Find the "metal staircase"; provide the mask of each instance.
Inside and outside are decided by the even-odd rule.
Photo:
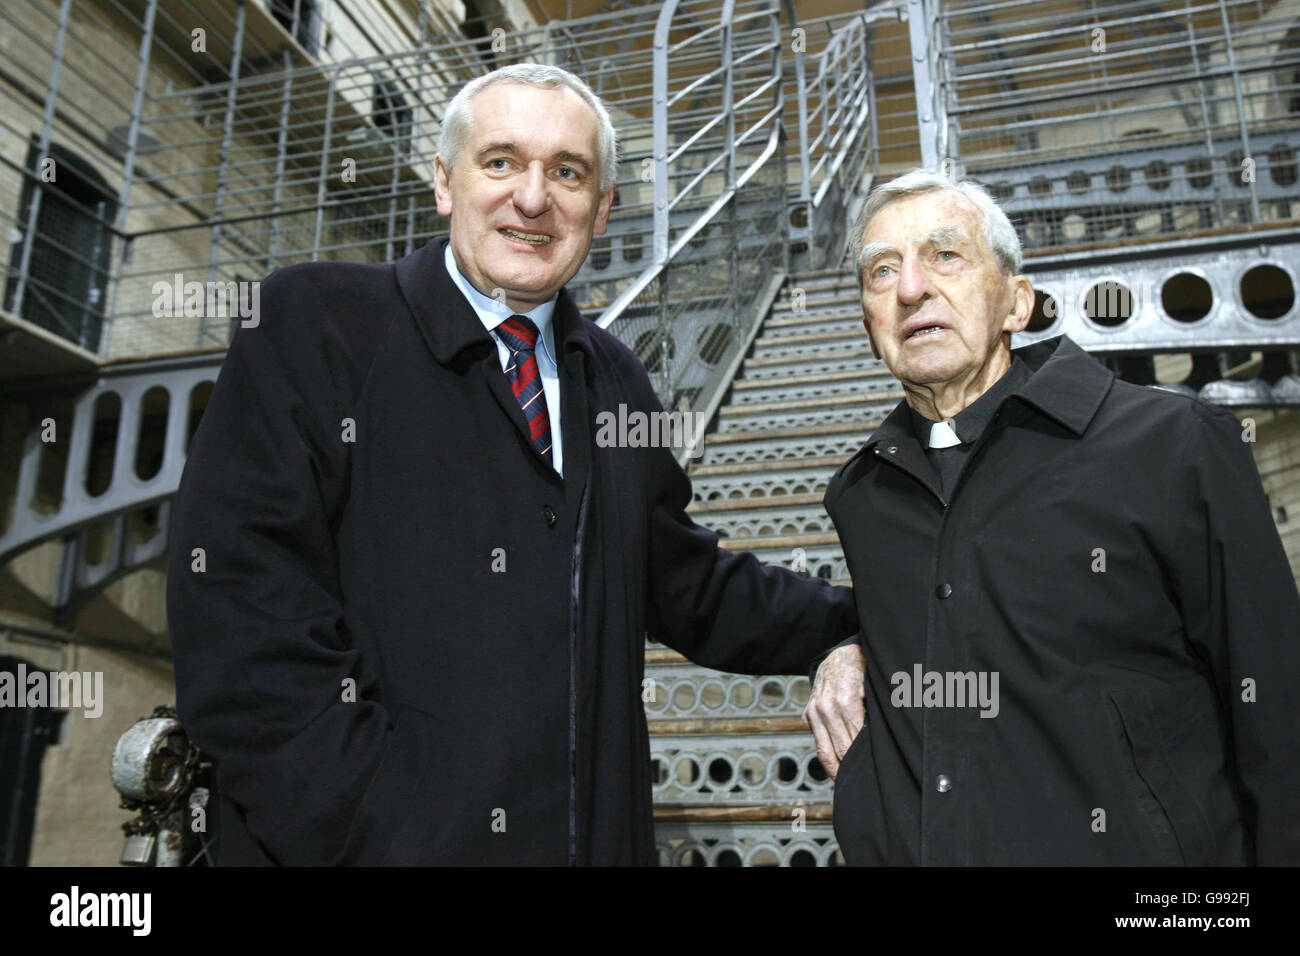
[[[700,460],[689,469],[695,491],[690,516],[721,535],[724,547],[753,552],[764,562],[849,585],[843,552],[821,502],[827,482],[840,463],[857,450],[902,395],[899,384],[870,352],[863,329],[857,282],[851,270],[795,274],[762,325],[719,413]],[[835,865],[842,862],[831,826],[832,783],[817,759],[812,738],[799,717],[810,693],[807,676],[755,677],[719,673],[690,663],[671,650],[653,644],[647,651],[647,676],[654,679],[654,698],[648,702],[658,845],[662,865]]]

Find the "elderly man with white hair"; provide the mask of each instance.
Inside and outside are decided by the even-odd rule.
[[[862,644],[845,644],[822,664],[806,714],[825,766],[836,775],[834,831],[850,864],[1080,864],[1229,865],[1300,863],[1300,598],[1240,422],[1228,412],[1180,395],[1123,382],[1064,335],[1012,351],[1011,334],[1026,328],[1034,298],[1013,226],[983,188],[918,169],[875,189],[854,233],[866,331],[874,352],[902,383],[907,397],[833,477],[825,496],[855,584]]]

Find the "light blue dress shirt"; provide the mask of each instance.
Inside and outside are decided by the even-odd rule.
[[[511,352],[495,331],[498,325],[513,314],[520,314],[529,318],[539,329],[539,346],[534,350],[546,402],[552,438],[552,461],[556,472],[562,476],[563,454],[561,437],[560,392],[552,318],[558,295],[528,311],[523,313],[513,313],[506,304],[483,294],[460,273],[449,241],[445,248],[445,266],[450,277],[464,295],[496,343],[503,371],[510,364]]]

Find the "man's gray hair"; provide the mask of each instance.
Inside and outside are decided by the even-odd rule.
[[[617,176],[617,135],[603,102],[580,77],[559,67],[537,63],[521,63],[503,67],[470,81],[453,98],[444,115],[438,151],[447,167],[453,166],[470,134],[472,123],[472,99],[488,86],[503,82],[515,82],[546,88],[567,88],[579,95],[595,113],[601,128],[598,147],[599,189],[602,194],[615,184]]]
[[[901,198],[939,190],[957,193],[971,201],[982,214],[984,238],[1003,273],[1010,275],[1019,273],[1022,267],[1022,253],[1020,241],[1009,219],[984,187],[970,180],[955,181],[945,174],[924,169],[914,169],[909,172],[874,188],[869,196],[853,229],[850,248],[854,250],[859,281],[865,267],[863,242],[869,222],[885,205]]]

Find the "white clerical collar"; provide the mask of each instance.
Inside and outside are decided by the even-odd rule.
[[[444,261],[448,274],[464,295],[489,333],[513,314],[521,314],[529,318],[537,326],[543,347],[554,364],[555,360],[551,322],[558,295],[554,295],[528,312],[513,313],[505,302],[484,295],[467,280],[459,269],[454,257],[450,241],[445,245]]]
[[[954,427],[954,419],[946,419],[931,425],[928,447],[942,449],[962,444],[961,439],[957,437]]]

